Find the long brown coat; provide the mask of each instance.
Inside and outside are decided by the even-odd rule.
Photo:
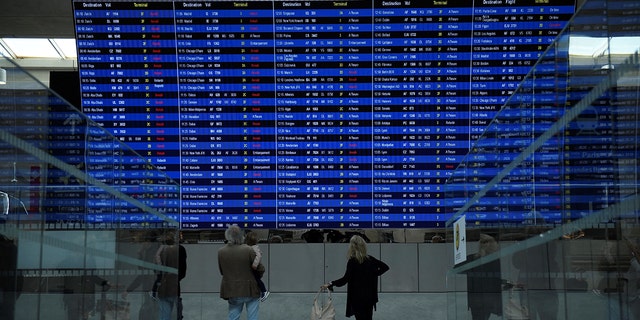
[[[255,279],[251,266],[256,255],[253,249],[246,244],[236,245],[228,244],[218,250],[218,260],[219,270],[222,276],[220,291],[220,298],[227,299],[237,297],[249,297],[258,298],[260,295],[260,290]]]

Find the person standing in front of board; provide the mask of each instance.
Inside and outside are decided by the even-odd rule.
[[[341,287],[347,285],[346,317],[355,316],[355,320],[371,320],[373,317],[373,312],[378,301],[378,277],[390,269],[388,265],[372,256],[367,254],[367,246],[365,240],[361,237],[356,235],[351,237],[348,252],[348,260],[345,275],[339,279],[335,280],[323,285],[322,288],[327,288],[332,291],[334,287]]]
[[[177,304],[180,293],[180,281],[184,276],[184,272],[186,272],[186,260],[183,265],[180,261],[180,245],[175,240],[175,232],[170,232],[165,239],[165,243],[158,251],[156,255],[157,262],[164,266],[177,269],[178,273],[161,272],[158,277],[157,293],[159,309],[159,316],[160,320],[170,320],[173,311],[173,307]]]
[[[225,237],[228,243],[218,250],[218,258],[219,270],[222,277],[220,292],[220,297],[228,301],[228,320],[239,320],[243,309],[246,304],[247,312],[247,320],[258,320],[259,300],[261,293],[255,278],[252,265],[256,255],[253,249],[244,243],[244,234],[238,225],[231,225],[225,232]]]

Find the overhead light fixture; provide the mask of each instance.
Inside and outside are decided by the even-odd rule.
[[[0,85],[2,85],[6,84],[7,78],[7,74],[5,69],[1,68],[0,69]]]

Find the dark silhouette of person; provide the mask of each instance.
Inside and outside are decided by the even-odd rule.
[[[637,241],[632,241],[627,239],[626,242],[629,247],[631,254],[630,266],[624,276],[626,283],[624,291],[627,302],[627,307],[630,319],[640,319],[640,248],[638,245]]]
[[[495,259],[472,268],[467,273],[467,289],[468,309],[470,309],[473,320],[487,320],[493,314],[500,316],[502,315],[502,291],[501,268],[499,259]],[[497,251],[499,247],[495,239],[487,234],[480,234],[479,245],[479,252],[468,257],[468,263]]]
[[[151,263],[155,263],[155,256],[160,246],[158,239],[158,234],[157,230],[146,230],[141,236],[141,246],[138,252],[138,258],[139,260]],[[146,293],[150,293],[156,280],[156,274],[150,272],[143,272],[149,270],[147,268],[141,267],[139,268],[143,273],[136,276],[132,282],[127,286],[126,290],[121,295],[123,299],[127,299],[128,294],[139,288]],[[157,320],[158,316],[158,307],[156,301],[148,294],[144,294],[142,297],[142,304],[138,313],[138,320]]]
[[[183,234],[179,232],[178,244],[176,241],[174,232],[170,232],[166,237],[164,241],[165,244],[158,249],[156,256],[156,263],[177,269],[179,273],[175,274],[166,272],[160,272],[156,281],[157,289],[156,287],[159,306],[160,320],[169,320],[175,304],[177,310],[177,318],[182,320],[183,314],[182,315],[183,308],[181,298],[181,293],[180,282],[186,275],[187,264],[186,261],[187,257],[185,247],[180,244]]]
[[[0,235],[0,319],[13,320],[15,316],[15,304],[22,291],[23,282],[23,278],[19,273],[17,269],[17,258],[18,248],[12,240],[1,234]]]
[[[67,310],[67,316],[68,320],[86,320],[90,318],[96,307],[95,295],[96,291],[96,287],[100,287],[102,291],[106,291],[111,287],[108,281],[94,274],[93,265],[89,264],[89,267],[79,271],[83,274],[78,276],[74,275],[68,275],[64,277],[64,290],[63,301]]]
[[[378,300],[378,277],[389,270],[389,266],[376,258],[367,254],[367,248],[365,240],[361,236],[355,235],[351,237],[348,252],[348,260],[345,274],[339,279],[330,282],[320,287],[332,290],[334,286],[339,287],[347,285],[346,317],[355,316],[355,320],[371,320]]]
[[[530,319],[534,320],[538,319],[543,320],[558,318],[559,308],[559,296],[557,280],[553,273],[558,272],[559,266],[556,257],[560,244],[557,240],[553,240],[546,243],[527,248],[514,254],[512,264],[519,270],[518,285],[522,286],[526,292]]]
[[[640,319],[640,263],[638,259],[640,256],[640,249],[635,242],[625,238],[624,240],[629,250],[630,255],[628,268],[622,268],[623,261],[627,260],[626,251],[621,250],[620,241],[614,241],[606,242],[603,248],[604,256],[598,267],[606,274],[594,292],[599,296],[606,299],[607,303],[608,319],[625,320],[636,319]],[[626,254],[620,255],[623,252]]]
[[[179,234],[179,239],[180,243],[178,245],[178,260],[179,258],[178,265],[178,282],[182,281],[185,278],[187,270],[187,253],[186,248],[181,244],[184,240],[182,231]],[[181,320],[184,318],[183,313],[183,306],[181,294],[181,288],[179,283],[178,289],[177,306],[177,320]]]

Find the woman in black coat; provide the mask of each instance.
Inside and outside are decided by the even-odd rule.
[[[471,312],[472,320],[488,320],[492,313],[502,317],[502,286],[500,258],[477,266],[471,269],[467,273],[467,290],[468,308]],[[498,250],[498,244],[494,238],[486,234],[481,234],[479,241],[479,252],[469,257],[468,262],[490,254]]]
[[[356,320],[371,320],[373,316],[373,311],[378,301],[378,277],[384,273],[389,269],[388,265],[381,261],[367,254],[366,242],[362,237],[355,235],[350,240],[350,245],[348,251],[348,261],[346,271],[342,278],[332,281],[321,287],[332,290],[334,286],[339,287],[347,285],[346,317],[350,317],[354,315]]]

